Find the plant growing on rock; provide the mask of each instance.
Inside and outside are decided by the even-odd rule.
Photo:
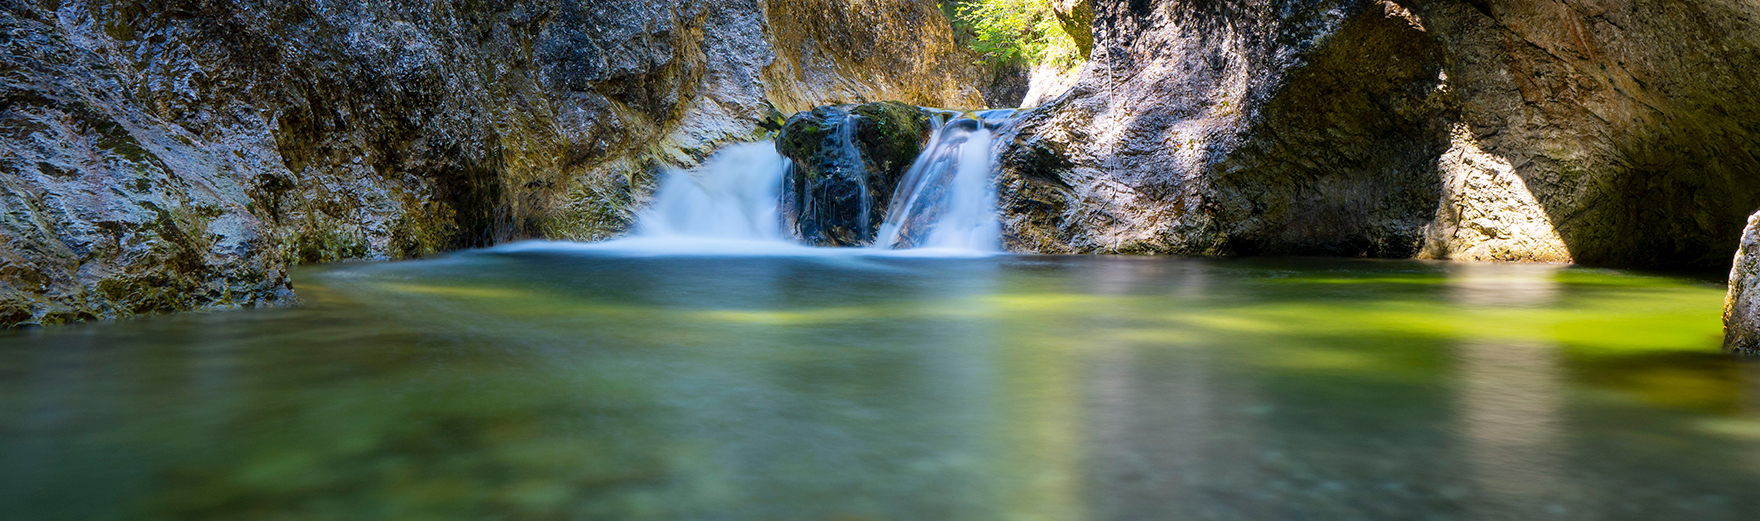
[[[1064,68],[1073,68],[1081,63],[1082,58],[1075,41],[1067,32],[1054,13],[1049,0],[968,0],[943,4],[953,8],[955,26],[963,32],[968,46],[998,63],[1021,65],[1052,65]]]

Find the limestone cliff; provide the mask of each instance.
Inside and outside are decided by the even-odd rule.
[[[695,163],[723,142],[753,138],[786,113],[826,104],[895,99],[924,105],[978,107],[980,70],[954,45],[946,21],[928,0],[793,1],[773,0],[544,0],[528,2],[364,2],[163,0],[0,0],[0,284],[0,326],[128,316],[162,311],[282,304],[293,300],[287,268],[295,263],[357,258],[393,259],[529,236],[594,240],[622,231],[662,167]]]
[[[1008,245],[1020,251],[1221,254],[1312,254],[1465,259],[1564,261],[1616,266],[1715,267],[1728,263],[1746,215],[1760,204],[1760,85],[1747,71],[1760,70],[1760,9],[1751,3],[1717,0],[1698,2],[1505,0],[1396,2],[1356,0],[1095,0],[1091,58],[1073,89],[1026,116],[1005,150],[1000,186]]]

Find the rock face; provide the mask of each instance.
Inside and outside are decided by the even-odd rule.
[[[1756,213],[1748,219],[1730,274],[1729,282],[1730,288],[1724,308],[1725,342],[1726,350],[1737,353],[1760,356],[1760,213]]]
[[[1613,0],[1589,4],[1534,0],[1388,2],[1353,0],[1211,1],[1089,2],[1094,14],[1092,56],[1074,88],[1026,116],[1004,155],[999,188],[1008,246],[1019,251],[1217,254],[1299,254],[1570,262],[1610,266],[1708,268],[1728,262],[1746,214],[1760,206],[1760,90],[1745,71],[1760,70],[1760,7],[1737,1],[1678,3]]]
[[[0,327],[206,308],[275,305],[293,301],[287,269],[297,263],[356,258],[393,259],[532,236],[594,240],[623,231],[664,166],[689,166],[724,142],[754,138],[785,114],[819,105],[889,98],[939,106],[981,106],[981,71],[959,50],[933,1],[866,0],[856,9],[823,1],[745,0],[546,0],[527,2],[350,2],[169,0],[0,0],[0,272]]]
[[[777,137],[777,150],[792,160],[795,166],[784,182],[784,219],[802,240],[812,244],[828,246],[851,246],[872,244],[901,177],[910,166],[933,131],[931,110],[896,102],[821,107],[791,116]]]

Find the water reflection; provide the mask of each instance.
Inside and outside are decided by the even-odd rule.
[[[1554,278],[1565,266],[1548,264],[1517,264],[1468,262],[1450,265],[1448,284],[1452,298],[1463,306],[1474,307],[1543,307],[1552,304],[1560,293],[1560,286]]]
[[[1715,355],[1719,290],[1691,281],[1576,268],[1309,259],[1210,260],[1080,257],[945,259],[842,257],[634,258],[526,250],[460,254],[435,261],[328,267],[300,272],[305,308],[196,315],[0,335],[0,518],[11,519],[1047,519],[1750,519],[1760,510],[1760,475],[1756,369]]]
[[[1470,342],[1460,346],[1462,383],[1460,425],[1477,484],[1489,496],[1486,501],[1474,503],[1484,518],[1499,518],[1513,511],[1535,516],[1568,512],[1563,495],[1562,460],[1568,449],[1561,437],[1564,390],[1559,379],[1556,352],[1550,345],[1528,343]]]
[[[1540,341],[1474,339],[1457,347],[1461,382],[1459,426],[1477,485],[1486,497],[1471,503],[1479,518],[1504,518],[1513,513],[1528,517],[1546,517],[1569,513],[1561,468],[1567,447],[1561,438],[1565,392],[1560,378],[1557,347]],[[1467,308],[1532,308],[1553,305],[1562,289],[1555,278],[1559,266],[1464,263],[1450,273],[1449,286],[1454,299]]]

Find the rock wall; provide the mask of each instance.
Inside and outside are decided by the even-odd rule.
[[[1527,186],[1575,261],[1596,265],[1673,267],[1701,269],[1724,268],[1734,252],[1748,214],[1760,205],[1760,80],[1753,79],[1760,62],[1760,4],[1738,0],[1565,2],[1549,0],[1486,0],[1424,3],[1414,6],[1449,52],[1451,84],[1460,101],[1460,122],[1487,152],[1508,163]]]
[[[1093,52],[1075,87],[1027,116],[1004,151],[1000,187],[1008,246],[1018,251],[1213,254],[1313,254],[1521,261],[1568,261],[1609,266],[1707,268],[1727,264],[1746,215],[1760,205],[1760,106],[1760,84],[1743,73],[1760,67],[1760,8],[1749,2],[1426,0],[1403,3],[1359,0],[1093,0]]]
[[[948,107],[982,107],[980,71],[954,44],[947,23],[928,0],[861,0],[849,3],[742,0],[544,0],[527,2],[175,0],[0,0],[0,199],[0,325],[41,324],[205,308],[275,305],[294,301],[287,269],[296,263],[358,258],[394,259],[524,237],[596,239],[623,231],[664,166],[689,166],[724,142],[753,138],[780,124],[781,114],[819,105],[889,98]]]

